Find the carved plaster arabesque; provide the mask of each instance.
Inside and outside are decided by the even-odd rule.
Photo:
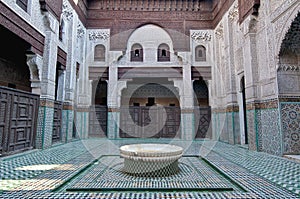
[[[218,36],[216,37],[220,39],[223,38],[224,34],[224,28],[222,22],[215,30],[215,35]]]
[[[46,11],[42,12],[43,14],[43,22],[46,27],[51,31],[55,33],[56,33],[57,29],[56,26],[57,22],[56,24],[56,19],[50,12]]]
[[[239,13],[239,8],[237,3],[235,3],[233,7],[229,12],[228,17],[230,20],[232,22],[238,19]]]
[[[85,31],[83,25],[79,23],[78,22],[77,29],[77,38],[81,38],[85,35]]]
[[[191,35],[191,37],[194,41],[199,42],[211,41],[212,37],[212,35],[207,31],[194,31]]]
[[[278,70],[278,71],[291,72],[299,72],[300,70],[300,66],[298,65],[281,64],[280,63]]]
[[[89,34],[89,39],[92,40],[104,40],[104,41],[108,39],[110,36],[110,34],[108,30],[98,30],[96,31],[91,31]]]
[[[68,21],[70,21],[73,17],[73,10],[72,8],[66,0],[63,1],[62,12],[63,14]]]
[[[271,18],[272,23],[274,23],[274,30],[276,47],[275,48],[275,56],[278,56],[281,48],[282,41],[284,40],[285,36],[289,30],[291,25],[293,21],[296,17],[299,12],[300,8],[300,4],[296,4],[299,0],[286,0],[283,4],[276,9],[271,15],[270,20]],[[296,6],[295,7],[291,6],[295,4]]]

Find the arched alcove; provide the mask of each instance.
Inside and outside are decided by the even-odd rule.
[[[206,61],[206,48],[202,45],[198,45],[197,47],[196,45],[195,52],[195,61],[199,62],[202,61]]]
[[[141,45],[137,43],[136,43],[132,45],[130,53],[130,61],[135,62],[143,62],[143,57],[144,57],[143,53],[143,49],[142,45]]]
[[[158,59],[156,60],[159,62],[170,61],[170,49],[168,45],[164,43],[163,43],[158,46],[157,55]]]
[[[106,55],[105,57],[106,53],[106,49],[105,46],[101,44],[97,44],[94,49],[94,61],[103,61],[101,62],[105,61]]]
[[[281,44],[279,56],[279,65],[277,73],[279,98],[280,104],[280,115],[281,125],[283,140],[283,154],[300,154],[300,135],[299,137],[300,126],[298,125],[300,120],[300,53],[300,12],[298,14],[291,24],[289,29],[286,34]]]

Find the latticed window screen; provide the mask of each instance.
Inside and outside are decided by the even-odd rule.
[[[28,0],[17,0],[16,3],[19,7],[20,7],[25,11],[27,12],[28,4]]]

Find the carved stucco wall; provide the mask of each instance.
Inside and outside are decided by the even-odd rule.
[[[260,10],[259,15],[255,17],[250,15],[242,24],[237,24],[234,18],[235,9],[234,4],[225,15],[215,30],[215,39],[214,43],[215,55],[215,59],[213,71],[212,92],[212,104],[214,108],[225,108],[228,101],[228,91],[235,92],[240,96],[240,90],[239,80],[250,67],[253,73],[246,73],[246,88],[253,84],[253,95],[251,100],[249,100],[250,94],[246,95],[247,100],[251,106],[251,101],[256,99],[258,107],[252,106],[247,110],[249,139],[249,147],[254,150],[264,151],[272,154],[281,155],[283,150],[281,146],[283,142],[281,135],[281,127],[282,123],[287,123],[285,119],[281,120],[279,106],[273,106],[269,108],[259,105],[261,101],[268,101],[278,100],[277,70],[285,70],[285,74],[289,79],[280,80],[279,77],[278,82],[283,82],[281,87],[279,83],[279,91],[284,87],[290,86],[290,95],[299,95],[299,83],[294,81],[288,81],[291,79],[299,79],[297,74],[299,63],[299,57],[295,58],[298,62],[293,63],[286,67],[284,65],[278,66],[278,58],[280,47],[286,33],[289,29],[290,25],[299,11],[300,1],[291,0],[287,1],[261,1]],[[226,124],[226,115],[219,113],[215,113],[214,117],[219,119],[213,120],[217,135],[221,133],[221,139],[225,141],[229,141],[230,135],[224,135],[224,125],[220,125],[220,120],[222,124]],[[255,54],[247,58],[247,49],[254,49]],[[231,45],[227,41],[231,33],[234,40]],[[235,89],[230,88],[230,84],[235,77]],[[230,76],[230,67],[234,67],[234,75]],[[242,100],[238,97],[238,103],[241,111]],[[252,37],[251,42],[247,42],[247,36]],[[296,137],[290,134],[285,137]],[[233,50],[233,56],[226,56],[230,54]],[[233,59],[228,59],[225,57],[233,57]],[[234,98],[230,101],[234,104]],[[275,121],[270,124],[270,120]],[[289,144],[289,149],[293,146]],[[228,17],[228,22],[225,17]],[[291,139],[287,142],[292,142]],[[292,61],[288,58],[289,62]],[[281,71],[280,75],[283,76]]]

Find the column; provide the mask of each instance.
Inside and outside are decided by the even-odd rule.
[[[67,48],[66,72],[65,79],[66,84],[65,85],[65,92],[63,109],[62,113],[63,117],[63,129],[62,127],[63,131],[62,133],[65,138],[64,142],[68,142],[72,140],[73,136],[72,137],[73,131],[74,114],[74,106],[76,82],[76,59],[75,54],[77,38],[77,18],[75,14],[74,16],[72,11],[69,11],[68,15],[66,22],[66,28],[68,29],[66,38]]]
[[[191,77],[191,66],[188,64],[184,65],[183,66],[183,79],[181,80],[174,80],[174,85],[179,88],[180,92],[179,93],[180,97],[181,115],[181,138],[185,140],[190,140],[194,139],[195,135],[195,129],[194,104],[193,87]]]
[[[43,66],[41,72],[41,82],[40,103],[38,115],[37,135],[36,140],[36,148],[44,149],[50,147],[52,144],[53,119],[54,111],[54,106],[55,84],[55,79],[57,56],[57,42],[58,22],[54,16],[49,12],[45,12],[44,15],[46,23],[45,40],[43,59]]]
[[[109,77],[107,95],[108,116],[107,121],[107,137],[110,139],[114,139],[118,137],[119,135],[120,113],[120,102],[119,102],[121,94],[119,94],[118,81],[118,68],[116,64],[112,64],[109,68]]]

